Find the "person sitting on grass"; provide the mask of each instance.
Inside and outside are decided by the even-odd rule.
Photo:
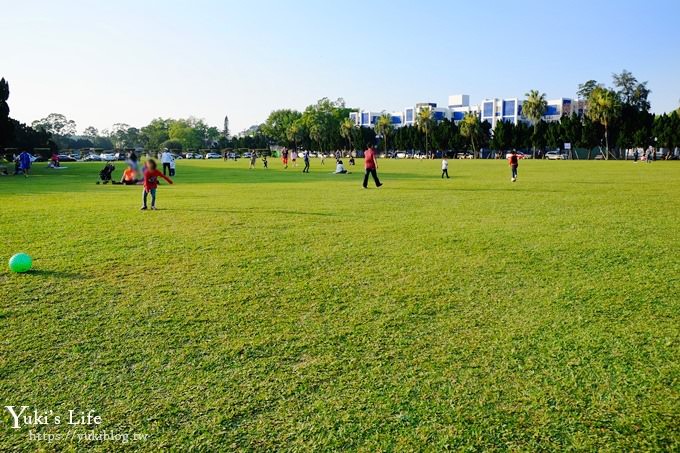
[[[143,176],[143,205],[140,210],[147,210],[147,202],[148,194],[151,194],[151,209],[156,211],[155,201],[156,203],[156,193],[158,185],[158,178],[161,177],[165,179],[169,184],[173,184],[173,181],[158,170],[155,160],[149,159],[145,164]]]
[[[350,154],[349,163],[350,166],[354,166],[355,164],[354,156]]]
[[[349,173],[344,166],[342,160],[338,159],[336,162],[336,169],[334,173],[335,174],[347,174]]]
[[[124,171],[119,184],[128,185],[135,185],[138,183],[136,170],[134,169],[132,165],[129,165]]]

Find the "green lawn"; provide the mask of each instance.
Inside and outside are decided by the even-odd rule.
[[[521,162],[518,182],[513,184],[505,161],[450,161],[451,180],[440,180],[439,161],[380,161],[384,187],[361,190],[361,170],[346,176],[331,175],[331,159],[324,168],[314,159],[308,176],[273,159],[268,169],[247,170],[247,162],[179,161],[176,185],[159,187],[158,211],[139,212],[141,188],[94,185],[101,164],[69,164],[66,170],[49,171],[40,163],[32,177],[0,177],[0,258],[23,250],[34,258],[34,272],[19,275],[0,270],[0,393],[3,405],[28,406],[57,414],[94,410],[104,421],[94,431],[149,435],[147,440],[124,444],[61,438],[50,443],[30,439],[30,432],[65,436],[88,432],[84,428],[53,425],[11,430],[9,413],[2,409],[0,450],[75,449],[270,450],[350,449],[369,450],[680,450],[680,162]]]

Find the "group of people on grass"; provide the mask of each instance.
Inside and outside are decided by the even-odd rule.
[[[99,173],[100,179],[97,183],[103,182],[105,184],[109,182],[119,185],[143,185],[142,198],[142,205],[141,210],[145,210],[149,209],[148,200],[150,194],[151,200],[150,209],[156,210],[156,195],[159,184],[159,178],[165,179],[170,185],[174,182],[165,174],[169,172],[172,177],[175,173],[175,159],[166,148],[161,155],[161,162],[163,166],[163,172],[158,170],[156,161],[153,159],[146,160],[140,171],[139,158],[133,150],[127,157],[127,165],[120,180],[115,182],[111,176],[116,167],[109,162]]]
[[[656,160],[656,154],[651,146],[649,146],[645,152],[644,150],[641,157],[640,154],[637,148],[635,150],[633,154],[633,159],[636,164],[640,159],[646,161],[646,162],[651,164],[652,160]]]

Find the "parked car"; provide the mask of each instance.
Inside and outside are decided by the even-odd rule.
[[[240,155],[234,152],[230,152],[229,154],[228,152],[227,158],[230,159],[236,160],[236,159],[240,158]]]
[[[247,159],[251,157],[251,152],[247,152],[243,153],[242,157]]]
[[[531,159],[531,155],[529,154],[525,154],[521,152],[516,152],[518,159]],[[513,153],[506,153],[506,159],[509,159],[512,154]]]
[[[59,154],[58,157],[60,162],[76,162],[77,160],[71,156],[66,154]]]
[[[90,154],[81,159],[84,161],[100,161],[102,160],[100,156],[96,154]]]
[[[545,154],[545,158],[549,160],[566,160],[567,156],[559,151],[549,151]]]
[[[205,155],[205,159],[221,159],[224,157],[219,153],[213,152],[209,152]]]
[[[116,155],[113,153],[101,153],[100,156],[99,156],[102,161],[115,161],[116,159]]]

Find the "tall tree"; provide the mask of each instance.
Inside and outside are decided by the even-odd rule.
[[[638,82],[631,72],[624,69],[620,74],[612,74],[614,86],[618,88],[618,94],[622,103],[633,107],[641,111],[649,111],[650,105],[648,98],[650,91],[647,87],[647,82]]]
[[[12,128],[9,118],[10,109],[7,101],[10,94],[9,85],[3,77],[0,81],[0,147],[4,147],[8,145],[12,137],[10,137]]]
[[[609,127],[611,123],[618,115],[620,108],[620,104],[618,96],[614,91],[601,87],[596,87],[592,92],[588,100],[588,107],[587,114],[590,119],[604,127],[604,134],[606,153],[605,157],[607,160],[610,155],[609,140]]]
[[[536,151],[536,147],[539,137],[537,133],[538,131],[538,125],[547,109],[547,102],[545,93],[541,93],[537,90],[531,90],[525,94],[526,98],[522,105],[522,112],[525,117],[532,121],[534,126],[533,157],[535,157]]]
[[[51,134],[65,137],[73,135],[76,133],[76,125],[75,121],[67,119],[64,115],[56,113],[50,113],[47,117],[37,120],[32,123],[32,127],[35,129],[40,129]]]
[[[480,121],[478,116],[471,112],[465,115],[463,119],[460,123],[460,131],[461,135],[469,140],[472,146],[473,150],[473,157],[478,158],[477,153],[476,144],[480,139],[482,133],[482,129]]]
[[[583,83],[578,86],[577,94],[579,99],[588,100],[592,91],[597,87],[601,85],[597,81],[593,80],[589,80]]]
[[[272,111],[262,127],[262,132],[273,140],[277,145],[286,146],[290,146],[290,141],[288,138],[287,131],[292,124],[302,116],[302,114],[296,110],[286,109]]]
[[[393,127],[391,120],[391,114],[385,113],[379,117],[375,126],[376,133],[383,137],[384,145],[384,150],[387,154],[388,144],[388,137],[392,131]]]
[[[418,130],[424,133],[425,137],[425,153],[428,158],[430,157],[428,140],[429,136],[432,126],[433,122],[433,118],[432,111],[430,107],[425,107],[420,109],[417,115],[416,119],[416,123]]]
[[[348,142],[349,146],[349,152],[353,151],[352,146],[352,140],[353,132],[356,126],[354,122],[351,118],[347,117],[343,119],[343,120],[340,126],[340,135]]]

